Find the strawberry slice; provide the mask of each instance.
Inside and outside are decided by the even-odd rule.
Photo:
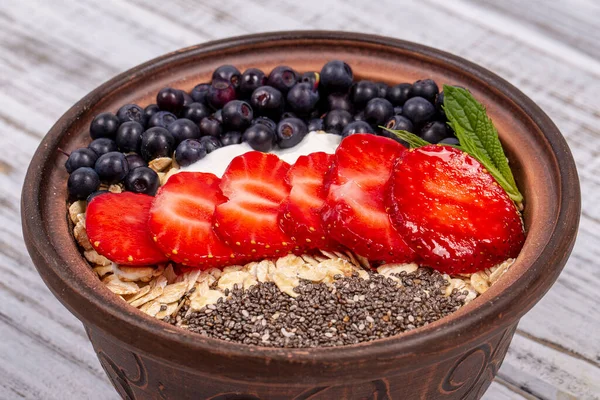
[[[87,206],[86,215],[86,231],[92,245],[97,252],[112,261],[118,264],[135,266],[155,264],[167,261],[167,257],[156,245],[153,241],[147,223],[151,206],[154,198],[148,195],[126,192],[122,193],[108,193],[94,197]]]
[[[414,254],[393,227],[385,208],[384,196],[394,161],[405,151],[404,147],[391,139],[368,134],[357,134],[346,137],[335,152],[335,165],[325,177],[325,186],[330,187],[321,215],[328,237],[346,246],[357,254],[375,261],[398,262],[409,262],[414,260]]]
[[[159,189],[150,213],[149,228],[157,245],[167,254],[170,259],[186,266],[206,268],[214,266],[220,267],[237,262],[237,258],[232,249],[225,244],[215,233],[212,226],[215,207],[226,200],[219,189],[220,179],[209,173],[181,172],[169,178],[166,184]]]
[[[215,228],[219,236],[238,252],[245,255],[265,257],[284,254],[288,253],[296,245],[290,237],[282,231],[279,225],[278,217],[282,201],[286,199],[290,192],[290,187],[285,178],[291,166],[275,155],[252,151],[234,158],[223,175],[220,188],[228,200],[222,204],[217,205],[215,212]]]
[[[334,156],[323,152],[319,152],[299,157],[288,173],[287,180],[291,187],[290,195],[283,202],[279,221],[282,229],[290,236],[307,248],[318,249],[336,249],[336,244],[327,238],[322,225],[320,213],[327,193],[324,188],[324,177],[332,167]]]
[[[473,272],[490,267],[509,258],[517,256],[524,242],[523,224],[515,206],[506,193],[479,162],[466,153],[448,146],[429,145],[405,153],[395,164],[386,201],[395,226],[404,237],[409,245],[427,265],[446,273]]]

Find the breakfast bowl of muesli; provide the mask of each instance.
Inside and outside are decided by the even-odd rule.
[[[29,167],[22,198],[23,231],[29,252],[46,285],[83,324],[106,373],[122,398],[303,399],[364,398],[479,398],[498,371],[520,317],[538,301],[556,279],[570,253],[576,236],[580,205],[577,173],[566,142],[547,116],[527,97],[491,72],[452,55],[412,43],[361,34],[330,32],[283,32],[235,38],[192,47],[162,57],[125,72],[90,93],[63,116],[43,140]]]

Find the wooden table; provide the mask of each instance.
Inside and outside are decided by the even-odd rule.
[[[0,4],[0,262],[0,399],[113,399],[117,397],[104,374],[79,322],[50,294],[33,267],[22,240],[19,211],[20,192],[27,165],[43,135],[74,102],[112,76],[142,62],[178,48],[210,40],[267,30],[320,29],[361,31],[412,40],[457,54],[491,69],[524,91],[551,116],[568,140],[579,167],[583,198],[583,210],[579,238],[565,271],[541,302],[521,322],[499,375],[485,396],[489,399],[600,399],[600,256],[600,4],[595,0],[517,0],[405,1],[391,0],[279,1],[275,0],[203,2],[180,0],[159,3],[140,0],[128,2],[82,0],[78,1],[8,0]]]

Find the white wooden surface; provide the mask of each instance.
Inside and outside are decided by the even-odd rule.
[[[292,29],[333,29],[376,33],[419,42],[455,53],[491,69],[522,89],[549,114],[568,139],[579,169],[583,198],[583,211],[578,242],[564,272],[545,298],[523,319],[498,377],[485,396],[489,399],[600,399],[600,262],[600,111],[600,3],[596,0],[462,0],[458,1],[434,0],[408,1],[313,0],[295,1],[276,0],[200,2],[181,0],[165,2],[133,1],[2,0],[0,10],[0,399],[116,399],[79,322],[65,310],[44,286],[27,255],[20,228],[19,199],[25,169],[40,140],[57,118],[83,95],[117,73],[163,53],[208,40],[255,32]]]

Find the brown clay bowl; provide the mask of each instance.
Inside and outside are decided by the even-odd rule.
[[[519,319],[542,297],[559,275],[572,249],[577,232],[580,209],[580,192],[575,164],[565,140],[547,115],[519,90],[487,70],[455,56],[420,45],[389,38],[352,33],[312,31],[271,33],[233,38],[187,48],[153,60],[121,74],[90,93],[63,115],[42,141],[29,167],[22,194],[22,219],[25,242],[38,271],[54,295],[83,323],[104,369],[123,398],[202,399],[410,399],[478,398],[484,393],[500,367]],[[213,69],[222,64],[234,64],[241,70],[253,66],[267,71],[279,64],[288,64],[300,71],[317,70],[330,59],[343,59],[351,65],[357,78],[396,83],[431,77],[441,84],[448,83],[466,86],[486,107],[496,125],[526,201],[524,215],[528,233],[524,248],[511,270],[486,293],[451,316],[430,325],[395,337],[347,347],[288,350],[246,346],[207,338],[162,323],[134,309],[105,289],[80,254],[69,229],[65,206],[67,173],[63,167],[64,159],[57,149],[73,150],[89,141],[88,128],[92,117],[102,111],[113,111],[125,103],[149,104],[163,85],[190,90],[196,83],[209,80]]]

